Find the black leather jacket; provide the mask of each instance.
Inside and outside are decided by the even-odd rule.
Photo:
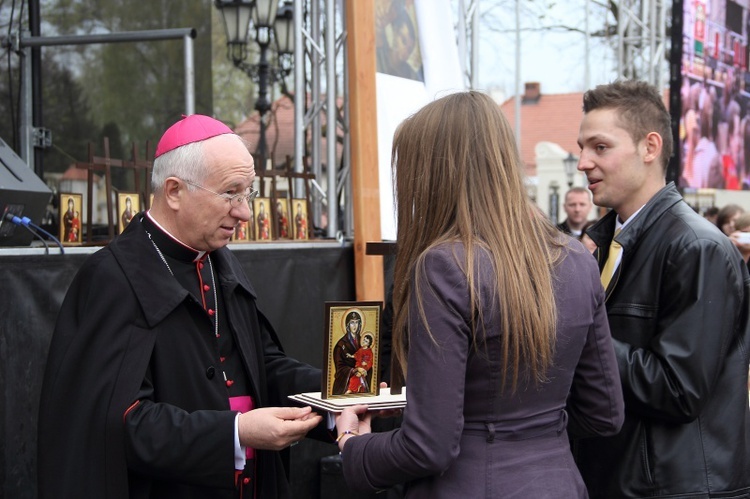
[[[618,436],[574,441],[574,454],[592,498],[643,497],[750,498],[750,411],[748,407],[748,365],[750,276],[740,254],[726,236],[687,205],[672,183],[656,194],[616,238],[624,248],[621,263],[607,290],[606,305],[622,382],[626,413],[625,422]],[[603,267],[614,230],[616,213],[612,211],[586,232],[599,246],[597,259]]]
[[[567,219],[562,222],[556,225],[557,229],[569,235],[572,234]]]

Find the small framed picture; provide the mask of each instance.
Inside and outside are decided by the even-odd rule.
[[[117,197],[117,209],[118,217],[117,221],[118,229],[118,233],[122,233],[129,224],[134,215],[141,210],[140,203],[140,197],[138,193],[130,192],[118,192]]]
[[[255,240],[254,233],[254,210],[253,203],[249,203],[250,215],[249,219],[246,221],[240,221],[235,228],[235,231],[230,242],[246,242]]]
[[[61,241],[63,245],[80,245],[82,242],[82,194],[68,193],[59,193],[59,199],[60,221],[59,233]]]
[[[326,327],[323,370],[322,398],[374,396],[379,394],[379,376],[380,318],[382,302],[326,302]]]
[[[290,239],[291,237],[289,223],[289,209],[288,200],[285,198],[276,198],[276,211],[275,218],[277,239]]]
[[[247,221],[240,221],[235,228],[234,234],[231,239],[232,242],[245,242],[249,240],[249,231],[251,224]]]
[[[292,199],[294,227],[294,240],[308,240],[308,227],[307,204],[307,199]]]
[[[257,198],[253,200],[253,212],[255,215],[255,239],[258,241],[270,241],[273,236],[273,230],[271,220],[271,198]]]

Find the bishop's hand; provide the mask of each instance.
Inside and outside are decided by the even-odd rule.
[[[299,408],[291,407],[270,407],[255,409],[239,415],[238,428],[240,444],[247,447],[264,450],[280,450],[304,438],[306,434],[320,423],[323,418],[318,414],[313,412],[310,407]]]

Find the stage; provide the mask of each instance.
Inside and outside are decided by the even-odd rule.
[[[4,325],[0,330],[0,386],[3,395],[0,410],[3,443],[0,458],[0,497],[19,499],[36,498],[36,427],[38,406],[45,361],[56,317],[67,289],[83,261],[101,247],[66,247],[63,255],[57,247],[50,247],[48,256],[42,247],[0,249],[0,278],[3,288],[0,310]],[[334,241],[310,241],[304,242],[232,244],[231,248],[240,260],[258,294],[258,306],[270,319],[289,355],[318,367],[323,363],[324,301],[347,301],[355,299],[353,245]],[[338,453],[337,446],[306,440],[291,448],[290,476],[294,498],[319,498],[320,458]]]

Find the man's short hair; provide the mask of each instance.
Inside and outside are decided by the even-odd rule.
[[[715,206],[710,206],[703,212],[703,216],[706,217],[714,216],[718,216],[719,210],[720,212],[719,207]]]
[[[661,93],[653,86],[643,81],[633,80],[618,80],[609,84],[600,85],[586,92],[583,97],[583,113],[598,109],[613,109],[618,111],[617,116],[618,124],[627,131],[636,144],[642,140],[651,132],[656,132],[661,136],[663,145],[661,154],[662,168],[665,173],[674,148],[671,126],[671,117],[664,103]]]
[[[584,187],[577,186],[573,187],[572,187],[565,193],[564,202],[567,203],[569,193],[579,193],[586,194],[588,199],[591,203],[592,199],[591,198],[591,193],[589,189]]]

